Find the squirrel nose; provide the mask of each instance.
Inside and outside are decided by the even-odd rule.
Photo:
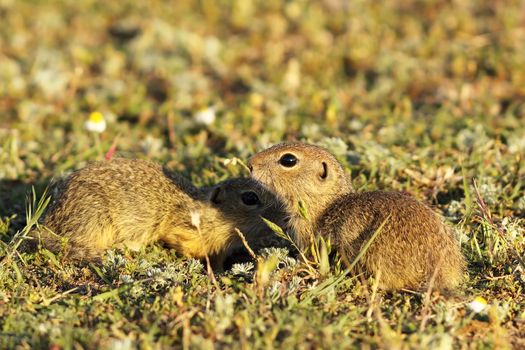
[[[248,168],[251,174],[253,171],[253,166],[250,164],[248,164]]]

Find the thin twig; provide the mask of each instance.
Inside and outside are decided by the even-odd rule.
[[[427,290],[425,294],[425,298],[424,305],[422,312],[422,320],[420,326],[420,332],[424,331],[427,322],[429,317],[430,302],[432,290],[435,283],[436,278],[442,263],[442,257],[438,262],[435,268],[430,280],[429,281]]]
[[[78,290],[81,287],[75,287],[73,288],[68,290],[62,293],[60,293],[49,299],[44,299],[43,303],[44,303],[45,306],[49,305],[53,302]]]
[[[205,258],[208,276],[219,292],[220,288],[218,284],[212,268],[207,249],[206,247],[205,252]],[[193,213],[192,211],[191,217],[192,215],[191,220],[192,226],[194,226],[197,230],[202,242],[206,242],[200,228],[200,213]]]
[[[372,294],[369,301],[369,308],[366,314],[367,319],[370,319],[372,315],[374,310],[373,307],[375,304],[375,300],[379,286],[380,282],[381,274],[381,270],[379,269],[376,275],[375,279],[374,284],[372,287]]]
[[[235,228],[235,231],[241,240],[243,244],[248,251],[250,255],[251,255],[253,259],[258,260],[258,258],[254,251],[252,250],[247,241],[245,237],[241,231],[237,228]]]

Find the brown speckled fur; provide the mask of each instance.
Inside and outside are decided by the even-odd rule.
[[[458,286],[462,279],[465,263],[458,243],[453,234],[438,214],[424,204],[407,195],[393,192],[374,192],[354,193],[341,165],[331,153],[321,147],[297,142],[287,142],[272,147],[254,155],[247,163],[252,172],[252,176],[280,196],[285,203],[290,216],[289,229],[293,231],[299,246],[306,249],[313,237],[319,234],[330,238],[338,251],[351,262],[382,223],[386,222],[356,268],[356,272],[364,272],[369,275],[377,275],[380,271],[380,286],[384,289],[399,289],[403,288],[420,289],[426,286],[435,272],[434,287],[440,289],[450,289]],[[296,156],[298,160],[296,166],[287,168],[279,164],[279,160],[286,152]],[[300,216],[298,206],[299,200],[304,203],[308,211],[308,219]]]
[[[370,275],[375,275],[381,270],[379,285],[386,289],[422,289],[436,271],[434,286],[447,289],[457,286],[462,280],[464,261],[457,242],[450,230],[444,223],[442,219],[427,206],[407,195],[395,192],[376,192],[352,193],[341,196],[320,216],[316,223],[315,231],[324,236],[331,237],[333,243],[350,262],[354,260],[359,252],[384,222],[383,226],[368,249],[359,262],[355,270],[365,272]]]
[[[275,197],[251,179],[231,179],[214,186],[198,189],[186,179],[153,162],[120,158],[109,161],[92,163],[55,184],[53,191],[53,200],[43,220],[42,229],[33,233],[45,247],[55,252],[62,251],[72,259],[89,260],[98,259],[103,251],[112,247],[127,247],[132,250],[137,250],[149,243],[159,240],[187,257],[203,258],[206,254],[211,257],[214,266],[219,267],[225,254],[241,243],[234,229],[239,228],[249,238],[264,234],[271,234],[260,218],[261,215],[281,224],[284,217]],[[254,191],[259,197],[262,203],[247,207],[239,198],[244,191]],[[192,213],[198,213],[200,220],[199,231],[192,223]],[[209,200],[213,194],[214,201]]]

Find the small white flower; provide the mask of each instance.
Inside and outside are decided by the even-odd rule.
[[[88,131],[98,133],[102,133],[106,128],[106,122],[102,113],[98,112],[92,112],[89,116],[89,117],[85,124],[85,127]]]
[[[215,111],[213,107],[209,107],[201,109],[194,114],[194,119],[197,123],[206,125],[210,125],[215,121],[216,117]]]
[[[476,313],[480,313],[481,312],[487,307],[487,303],[486,299],[481,296],[477,296],[475,299],[468,304],[469,308]]]

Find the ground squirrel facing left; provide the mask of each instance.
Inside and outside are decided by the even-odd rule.
[[[245,234],[248,241],[261,235],[270,234],[260,216],[281,224],[284,217],[281,206],[272,194],[250,179],[231,179],[214,186],[198,189],[189,180],[150,161],[116,158],[109,161],[95,162],[75,172],[55,185],[52,201],[43,219],[42,226],[32,235],[39,237],[43,246],[55,252],[61,251],[73,259],[97,259],[104,250],[113,247],[127,247],[132,250],[137,250],[149,243],[160,240],[186,257],[203,258],[208,254],[214,268],[220,269],[225,255],[232,249],[241,245],[236,228]]]
[[[465,263],[458,243],[450,229],[432,209],[408,195],[394,192],[371,192],[355,193],[341,165],[333,155],[324,148],[299,142],[279,144],[254,155],[248,162],[253,177],[264,184],[282,198],[286,205],[289,216],[289,226],[299,246],[303,248],[308,247],[315,236],[320,235],[330,239],[337,251],[351,263],[365,245],[378,232],[355,271],[377,276],[382,289],[399,289],[403,288],[418,289],[425,288],[430,282],[437,289],[448,289],[456,287],[462,280]]]

